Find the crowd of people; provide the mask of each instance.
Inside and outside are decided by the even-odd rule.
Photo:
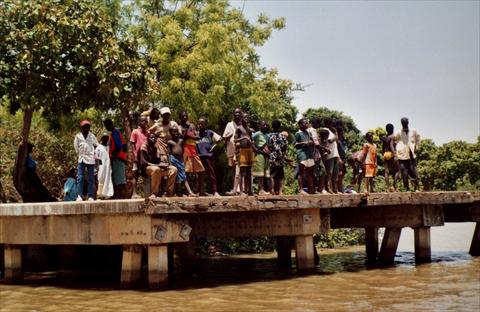
[[[171,112],[167,106],[160,109],[153,108],[140,114],[138,128],[132,131],[130,141],[134,157],[133,172],[133,198],[138,198],[136,191],[139,177],[148,178],[150,189],[146,197],[154,198],[160,196],[219,196],[214,153],[217,145],[224,140],[229,167],[233,175],[232,189],[224,195],[254,195],[252,183],[256,181],[258,195],[282,194],[285,166],[294,166],[300,195],[360,192],[363,180],[365,192],[375,192],[374,178],[377,173],[377,147],[372,133],[367,131],[362,149],[351,154],[347,152],[343,123],[329,118],[299,119],[293,147],[296,151],[296,159],[289,158],[287,153],[289,145],[288,133],[283,131],[280,120],[260,121],[256,130],[252,128],[248,114],[237,108],[233,112],[233,118],[226,126],[222,136],[209,129],[207,117],[200,117],[196,124],[190,121],[186,110],[181,110],[178,115],[178,123],[172,119]],[[100,136],[100,143],[90,130],[91,124],[87,119],[80,122],[81,131],[75,136],[74,146],[78,156],[77,170],[70,170],[64,188],[65,200],[87,200],[115,198],[126,198],[126,182],[127,142],[111,119],[105,119],[104,126],[107,131]],[[414,190],[418,190],[418,175],[416,169],[415,152],[420,139],[415,129],[409,129],[408,118],[401,118],[402,130],[395,134],[393,124],[386,124],[387,135],[382,139],[382,154],[385,170],[385,181],[389,191],[396,191],[398,178],[402,178],[405,191],[410,189],[411,180]],[[343,185],[347,164],[353,169],[353,178],[348,188]],[[204,184],[208,177],[209,194]],[[392,176],[393,184],[389,183]],[[190,186],[192,180],[196,182]]]

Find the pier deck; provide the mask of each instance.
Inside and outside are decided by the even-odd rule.
[[[227,237],[269,236],[277,237],[277,250],[280,263],[290,263],[291,248],[295,249],[297,270],[308,271],[315,267],[314,258],[313,234],[325,232],[332,228],[365,228],[367,256],[371,259],[378,259],[385,262],[393,262],[403,226],[410,227],[415,230],[415,254],[417,262],[429,262],[431,257],[430,240],[430,226],[442,226],[446,222],[476,222],[476,227],[470,250],[471,255],[480,255],[480,192],[423,192],[419,193],[375,193],[367,195],[361,194],[224,197],[205,197],[193,198],[183,197],[161,198],[153,200],[125,200],[14,204],[0,204],[0,245],[4,245],[5,282],[14,282],[22,278],[21,245],[123,245],[121,285],[128,288],[139,280],[141,271],[141,246],[148,246],[148,277],[150,287],[155,288],[165,285],[168,277],[168,245],[175,244],[186,261],[191,263],[194,258],[194,237],[222,238]],[[378,230],[386,227],[381,249],[378,245]]]

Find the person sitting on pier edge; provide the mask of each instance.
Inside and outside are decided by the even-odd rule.
[[[109,146],[109,153],[111,161],[112,175],[112,179],[114,190],[113,198],[118,199],[126,199],[126,173],[127,151],[127,145],[125,140],[119,129],[114,127],[114,122],[108,118],[104,120],[104,125],[107,130],[110,131]]]
[[[396,155],[398,159],[403,182],[405,190],[409,192],[409,183],[408,178],[410,177],[413,183],[414,187],[414,191],[418,191],[418,175],[416,167],[416,156],[415,151],[417,146],[420,142],[420,137],[415,129],[409,129],[409,119],[405,117],[401,119],[402,129],[395,137],[396,147]]]
[[[253,147],[255,154],[255,163],[253,167],[253,177],[257,177],[258,187],[258,195],[268,195],[271,194],[267,191],[265,191],[268,187],[268,182],[270,178],[270,168],[269,157],[270,151],[268,147],[269,143],[269,138],[268,133],[269,129],[269,125],[267,121],[264,120],[260,122],[260,130],[254,133],[252,137],[253,141]]]
[[[189,178],[192,174],[197,176],[195,192],[201,196],[207,196],[203,191],[203,186],[201,185],[203,181],[203,177],[205,170],[201,161],[197,153],[197,142],[199,138],[198,132],[195,127],[194,123],[189,122],[189,117],[187,112],[184,108],[179,112],[180,124],[178,129],[183,140],[183,154],[185,166],[185,170]]]
[[[64,184],[63,192],[64,196],[64,201],[75,201],[78,195],[77,191],[76,176],[76,170],[75,168],[71,168],[67,173],[67,178]]]
[[[297,159],[299,171],[298,182],[299,194],[303,195],[308,194],[304,191],[303,182],[304,178],[307,181],[308,191],[309,194],[314,194],[313,177],[314,179],[314,167],[315,163],[314,158],[314,143],[311,136],[307,130],[308,126],[308,122],[304,117],[298,121],[299,131],[295,135],[295,147],[297,151]]]
[[[147,132],[148,120],[148,116],[139,116],[139,123],[138,128],[133,130],[130,137],[130,142],[133,148],[134,161],[133,162],[133,173],[134,177],[132,189],[133,189],[132,198],[139,198],[136,192],[136,188],[139,176],[139,171],[138,160],[139,152],[141,147],[146,141],[148,130]]]
[[[97,145],[95,152],[95,156],[98,166],[97,179],[98,181],[97,198],[103,199],[107,199],[113,196],[114,192],[112,177],[111,164],[108,149],[109,138],[109,134],[105,132],[102,135],[101,140],[101,144]]]
[[[214,196],[220,196],[217,190],[217,182],[215,168],[214,156],[213,151],[218,143],[222,141],[222,137],[218,134],[211,130],[206,129],[207,125],[207,117],[202,117],[198,119],[199,139],[197,143],[197,150],[206,173],[208,177],[211,191]],[[199,190],[201,195],[204,190]],[[204,186],[204,183],[200,184]]]
[[[240,175],[240,168],[237,161],[236,156],[236,147],[235,140],[236,130],[241,126],[242,122],[242,112],[240,108],[236,108],[233,112],[233,120],[227,123],[224,132],[222,136],[226,143],[226,149],[228,161],[228,166],[233,169],[233,184],[232,191],[226,193],[226,195],[236,195],[239,187]]]
[[[272,121],[272,131],[269,135],[269,141],[268,145],[270,153],[269,155],[270,167],[270,175],[272,179],[272,193],[276,195],[282,195],[282,183],[285,175],[284,172],[284,167],[286,159],[286,154],[288,146],[288,142],[286,137],[280,132],[281,128],[281,123],[278,119]]]
[[[151,179],[151,194],[145,194],[146,197],[155,198],[156,196],[160,196],[160,186],[163,177],[167,177],[166,196],[173,196],[175,181],[177,173],[177,169],[170,164],[168,150],[166,143],[163,138],[158,138],[155,133],[149,133],[147,137],[147,142],[142,145],[140,152],[140,165],[143,176],[149,176]]]
[[[236,160],[240,168],[240,179],[239,183],[240,189],[240,195],[253,195],[252,188],[252,168],[254,161],[254,153],[252,145],[252,141],[251,137],[253,130],[249,126],[249,117],[247,113],[244,113],[242,117],[242,125],[237,128],[235,135],[236,156]]]
[[[95,148],[98,144],[96,137],[90,131],[90,121],[86,120],[82,120],[80,123],[81,131],[74,137],[74,148],[78,155],[77,184],[77,190],[78,196],[76,200],[81,201],[83,200],[82,196],[84,188],[84,171],[87,170],[87,179],[88,185],[87,190],[88,200],[94,200],[95,192],[95,182],[94,173],[95,159],[94,152]]]
[[[367,142],[363,145],[362,152],[362,157],[364,161],[365,175],[365,193],[374,193],[374,179],[376,175],[377,167],[377,147],[373,140],[373,132],[367,132],[365,136]]]
[[[169,158],[170,162],[177,170],[175,186],[175,192],[177,196],[182,196],[182,192],[181,187],[185,188],[188,196],[197,196],[197,194],[194,194],[191,189],[188,182],[184,164],[183,141],[185,141],[181,137],[177,126],[173,126],[170,130],[171,139],[168,141],[169,153]]]
[[[400,174],[398,160],[395,154],[395,143],[394,126],[390,123],[388,123],[385,128],[387,133],[387,135],[382,138],[382,149],[384,164],[384,177],[386,185],[387,190],[391,192],[396,191],[397,187],[397,182],[399,174]],[[390,175],[394,176],[393,177],[393,186],[390,185]]]

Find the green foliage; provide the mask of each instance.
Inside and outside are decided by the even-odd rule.
[[[365,244],[365,234],[363,229],[335,229],[329,231],[325,234],[321,234],[314,236],[314,241],[318,247],[323,248],[334,248],[351,246]]]

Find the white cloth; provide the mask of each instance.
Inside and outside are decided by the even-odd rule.
[[[228,141],[226,141],[227,157],[234,157],[235,155],[235,144],[234,139],[236,131],[239,127],[234,121],[232,121],[228,123],[227,124],[223,134],[223,138],[227,139],[226,138],[230,137]]]
[[[96,159],[100,160],[101,164],[99,166],[97,175],[98,177],[98,185],[97,196],[103,198],[107,198],[112,197],[114,192],[112,180],[111,167],[109,154],[106,147],[102,145],[98,145],[95,151],[95,155]]]
[[[396,147],[396,155],[399,160],[406,160],[410,159],[410,152],[411,150],[414,160],[416,157],[415,151],[417,146],[420,142],[420,137],[415,129],[410,129],[406,132],[402,129],[400,133],[397,133],[395,137]]]
[[[86,164],[95,164],[95,156],[94,154],[95,150],[95,146],[99,145],[96,138],[90,131],[85,139],[82,133],[77,134],[74,139],[74,148],[79,156],[78,163],[82,162]]]
[[[323,128],[327,130],[328,130],[329,134],[328,139],[328,147],[330,151],[331,152],[327,154],[325,160],[327,160],[331,159],[335,157],[339,157],[339,156],[336,139],[337,139],[336,135],[329,129],[327,128]]]

